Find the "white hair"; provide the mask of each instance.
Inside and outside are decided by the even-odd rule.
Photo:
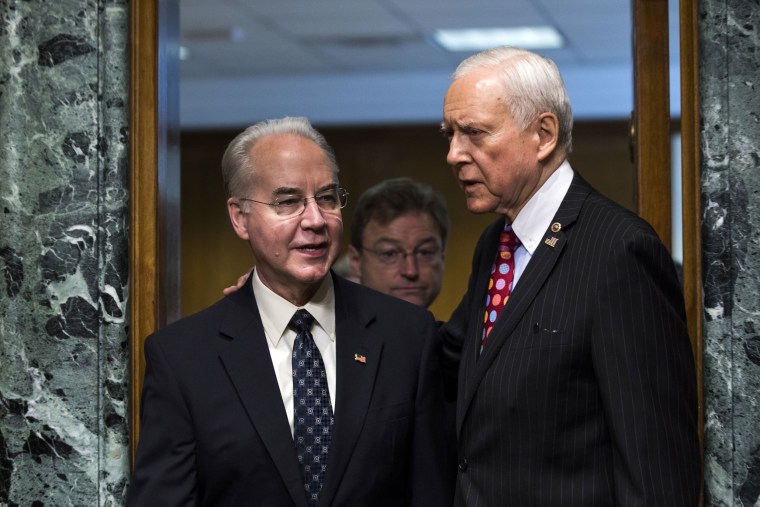
[[[483,68],[497,69],[505,91],[505,102],[511,115],[521,128],[526,129],[542,112],[550,112],[556,115],[559,123],[558,140],[558,148],[567,155],[571,152],[573,119],[571,106],[563,80],[555,63],[548,58],[519,48],[504,46],[480,52],[466,59],[460,64],[452,75],[454,81],[476,70]]]

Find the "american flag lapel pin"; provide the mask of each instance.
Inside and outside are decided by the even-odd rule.
[[[364,364],[366,364],[366,357],[363,355],[356,353],[354,355],[354,361],[357,362]]]
[[[559,238],[553,236],[550,238],[546,238],[544,242],[544,243],[550,247],[554,248],[559,239]]]

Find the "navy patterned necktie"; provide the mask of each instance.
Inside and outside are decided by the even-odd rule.
[[[321,355],[315,344],[310,329],[315,318],[306,310],[298,309],[287,326],[296,331],[297,335],[295,339],[292,356],[294,408],[294,440],[303,478],[308,504],[315,507],[318,503],[319,497],[325,479],[328,453],[331,441],[331,434],[333,422],[333,415],[324,365]]]

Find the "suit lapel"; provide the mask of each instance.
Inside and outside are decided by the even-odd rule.
[[[368,327],[375,317],[373,310],[357,305],[350,286],[340,278],[334,276],[336,303],[336,342],[337,384],[335,419],[328,459],[327,474],[320,498],[320,505],[331,505],[352,455],[358,438],[364,425],[366,413],[371,399],[382,351],[382,337],[374,336]]]
[[[545,233],[542,243],[538,246],[492,330],[489,336],[488,343],[478,358],[482,330],[482,317],[484,309],[477,314],[476,339],[470,339],[467,354],[470,364],[466,365],[464,384],[464,390],[459,392],[462,399],[461,407],[458,411],[457,426],[459,430],[467,410],[481,381],[530,305],[543,287],[566,246],[568,241],[566,230],[576,221],[584,201],[591,189],[576,171],[572,183],[549,228]],[[489,244],[491,259],[495,254],[498,234],[493,234],[494,238]],[[485,300],[485,285],[490,277],[486,274],[477,294],[482,295],[481,299]],[[491,264],[482,263],[480,269],[489,273]],[[560,224],[560,230],[554,230],[554,224]]]
[[[474,373],[480,358],[480,348],[483,329],[483,317],[485,310],[485,297],[490,277],[490,270],[499,241],[499,233],[504,227],[504,220],[502,219],[490,225],[486,232],[483,247],[480,251],[480,258],[477,264],[480,268],[477,273],[473,289],[474,296],[471,302],[471,313],[475,318],[470,319],[465,336],[473,338],[465,340],[461,356],[462,363],[459,370],[458,383],[458,392],[460,397],[469,391],[475,377]],[[457,413],[456,421],[458,433],[468,404],[457,403]]]
[[[248,415],[284,481],[295,505],[306,507],[306,502],[300,470],[285,410],[269,352],[263,327],[250,283],[246,283],[244,287],[230,297],[234,305],[224,318],[220,329],[221,335],[219,347],[219,356],[241,400]]]

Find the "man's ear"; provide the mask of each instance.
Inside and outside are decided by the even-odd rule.
[[[348,250],[349,263],[353,276],[361,283],[362,276],[361,275],[361,270],[360,253],[353,245],[349,245]]]
[[[539,138],[538,151],[538,159],[541,163],[551,156],[556,150],[559,131],[559,125],[557,116],[549,112],[545,112],[540,115],[538,119],[538,134]]]
[[[240,203],[237,199],[230,197],[227,201],[227,210],[233,228],[237,236],[242,239],[247,241],[249,237],[248,231],[246,225],[246,213],[243,213]]]

